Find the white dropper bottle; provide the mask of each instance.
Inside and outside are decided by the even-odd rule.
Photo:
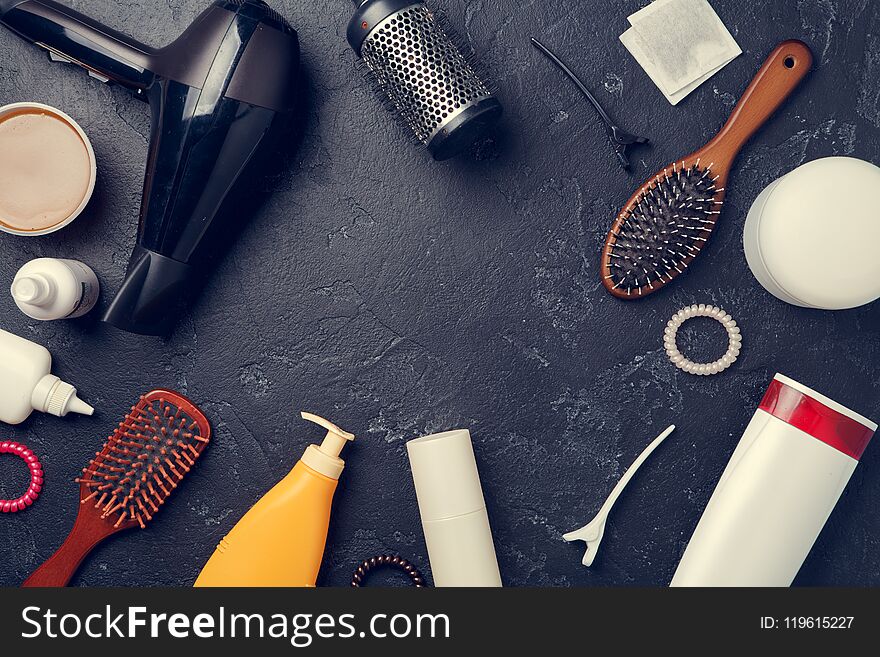
[[[94,411],[92,407],[78,398],[76,388],[51,374],[52,355],[43,347],[6,331],[0,329],[0,421],[10,424],[19,424],[29,417],[34,410],[62,417],[72,412],[91,416]]]
[[[11,286],[11,293],[16,304],[23,313],[32,318],[41,321],[78,318],[86,314],[97,304],[100,289],[98,280],[93,270],[85,264],[75,260],[48,258],[38,258],[27,263],[19,270]]]

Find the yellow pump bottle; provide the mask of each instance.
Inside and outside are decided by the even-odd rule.
[[[301,413],[304,419],[317,423],[329,431],[321,445],[310,445],[292,471],[257,502],[221,541],[195,582],[195,587],[314,587],[325,549],[333,496],[345,463],[339,456],[345,444],[355,437],[327,420],[308,413]]]

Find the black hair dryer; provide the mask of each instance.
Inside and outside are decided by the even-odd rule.
[[[151,48],[51,0],[0,0],[0,22],[27,40],[47,50],[51,59],[80,66],[99,81],[120,84],[151,104],[152,128],[137,243],[120,290],[105,313],[104,321],[130,332],[152,335],[170,334],[183,303],[200,284],[205,271],[222,253],[225,242],[241,222],[242,181],[250,178],[271,159],[268,155],[295,115],[301,91],[299,71],[299,46],[296,32],[262,0],[217,0],[174,42],[160,50]]]

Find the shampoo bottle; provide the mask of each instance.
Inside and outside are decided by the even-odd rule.
[[[100,288],[98,280],[93,270],[85,264],[75,260],[48,258],[38,258],[27,263],[18,272],[11,286],[11,293],[16,304],[23,313],[32,318],[41,321],[76,318],[85,315],[93,309],[97,302]]]
[[[314,587],[323,556],[329,524],[332,500],[345,462],[338,456],[347,442],[355,438],[327,420],[308,413],[302,413],[302,417],[325,428],[328,432],[321,445],[309,445],[301,459],[287,476],[258,501],[221,541],[195,582],[195,587]]]
[[[832,512],[876,429],[876,424],[836,402],[785,376],[777,373],[734,452],[694,532],[671,583],[672,587],[787,587],[791,584]]]
[[[52,358],[48,350],[41,346],[6,331],[0,329],[0,421],[15,425],[24,421],[35,410],[62,417],[71,412],[92,416],[94,409],[78,398],[76,388],[51,374]]]

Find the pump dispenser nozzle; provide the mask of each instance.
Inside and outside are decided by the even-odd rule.
[[[319,416],[302,411],[301,415],[303,419],[313,422],[324,428],[328,431],[321,445],[310,445],[306,450],[302,459],[303,463],[320,474],[324,475],[333,479],[338,479],[344,468],[345,463],[340,457],[342,450],[347,443],[355,439],[354,435],[340,428],[331,422]]]
[[[240,586],[255,587],[277,586],[290,587],[315,587],[325,548],[334,495],[345,464],[339,456],[346,443],[355,437],[324,418],[308,413],[302,413],[303,419],[317,424],[328,431],[322,443],[309,445],[292,470],[254,505],[223,539],[195,582],[196,587]]]

